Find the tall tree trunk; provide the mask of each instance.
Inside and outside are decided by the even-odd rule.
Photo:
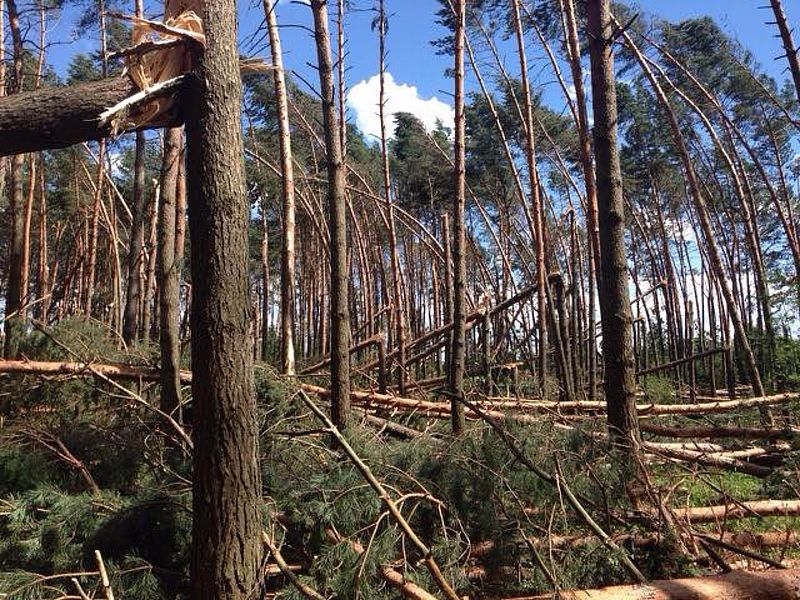
[[[262,287],[262,310],[263,316],[261,330],[261,360],[268,361],[270,356],[269,349],[270,344],[269,335],[269,320],[268,318],[270,306],[270,278],[269,251],[269,235],[266,204],[262,198],[260,210],[261,214],[262,234],[261,251]]]
[[[283,374],[295,375],[294,324],[295,296],[295,192],[288,106],[280,40],[277,21],[272,0],[264,0],[264,8],[266,12],[273,67],[273,77],[278,115],[283,202],[283,224],[281,268],[281,361]],[[269,282],[265,282],[265,296]]]
[[[339,125],[341,144],[343,157],[347,156],[347,136],[346,103],[345,68],[345,26],[344,19],[346,11],[346,0],[338,0],[337,7],[337,82]]]
[[[612,439],[619,448],[624,481],[632,498],[639,494],[631,486],[641,474],[641,461],[639,456],[640,434],[635,402],[636,387],[632,341],[632,318],[628,287],[628,279],[625,242],[625,226],[621,168],[617,138],[617,106],[611,31],[610,0],[589,0],[587,4],[594,122],[594,145],[597,176],[598,216],[600,244],[600,280],[599,295],[601,315],[602,341],[608,425]]]
[[[385,109],[386,98],[385,93],[385,80],[386,60],[385,41],[387,26],[384,0],[380,0],[379,7],[379,71],[380,85],[378,106],[381,136],[381,144],[384,196],[388,210],[387,214],[391,263],[395,330],[397,351],[396,360],[398,368],[397,379],[399,393],[404,396],[406,387],[405,366],[406,351],[405,344],[405,312],[403,308],[403,299],[400,264],[396,229],[394,203],[392,197]]]
[[[14,358],[18,356],[19,346],[24,330],[24,321],[22,313],[25,291],[22,286],[24,278],[22,271],[23,265],[24,225],[23,170],[25,155],[17,154],[11,158],[9,197],[9,212],[11,219],[8,277],[5,307],[5,358]],[[13,47],[13,77],[11,89],[12,93],[22,93],[23,77],[23,57],[24,51],[19,16],[15,0],[7,0],[7,8]]]
[[[30,274],[31,252],[31,227],[35,194],[38,185],[37,172],[37,168],[40,164],[35,154],[28,154],[28,191],[23,211],[22,244],[21,285],[22,299],[21,316],[23,321],[27,321],[28,310],[28,306],[30,302]]]
[[[588,397],[590,401],[596,398],[596,356],[594,336],[595,332],[595,289],[599,282],[599,271],[597,267],[601,259],[598,227],[597,200],[594,166],[592,156],[591,134],[589,124],[578,34],[573,0],[559,0],[564,17],[568,56],[576,99],[580,156],[584,176],[586,197],[586,221],[590,243],[589,253],[590,270],[588,318],[589,344],[589,382]]]
[[[48,246],[47,205],[44,168],[41,170],[39,183],[40,189],[38,216],[38,235],[37,287],[38,317],[43,323],[47,323],[49,310],[52,300],[50,281],[51,275],[48,258]]]
[[[537,310],[539,341],[538,374],[540,393],[544,394],[547,368],[547,355],[548,349],[546,291],[545,240],[544,213],[540,196],[539,179],[533,130],[534,126],[533,110],[528,71],[528,67],[523,30],[520,14],[519,0],[512,0],[513,19],[520,65],[520,78],[523,94],[523,116],[525,135],[525,155],[528,168],[531,203],[530,210],[526,210],[535,245],[537,289]]]
[[[350,333],[350,321],[348,299],[349,276],[345,186],[345,173],[334,90],[333,65],[329,31],[327,0],[310,0],[313,14],[322,106],[328,180],[328,198],[331,273],[330,308],[331,399],[333,422],[340,430],[347,427],[351,418],[349,347]]]
[[[196,68],[192,103],[188,105],[186,128],[189,216],[193,294],[191,311],[193,390],[193,538],[191,562],[191,600],[242,600],[256,596],[261,558],[261,487],[257,456],[257,425],[250,339],[248,259],[249,205],[245,188],[241,118],[241,83],[238,65],[236,0],[218,0],[203,3],[202,18],[207,43]]]
[[[158,223],[160,196],[160,185],[157,185],[154,190],[149,212],[149,228],[147,261],[143,275],[144,287],[141,302],[141,325],[139,333],[140,339],[147,340],[150,334],[152,315],[152,305],[153,293],[156,286],[156,259],[157,255],[156,248],[158,233]]]
[[[168,414],[174,414],[180,406],[180,393],[179,284],[179,271],[175,256],[176,198],[183,142],[182,127],[169,128],[165,133],[161,179],[161,199],[159,221],[159,235],[157,253],[159,292],[159,331],[161,366],[161,384],[160,409]]]
[[[136,339],[139,327],[139,308],[141,300],[141,267],[143,255],[144,229],[146,221],[145,216],[145,163],[146,141],[144,132],[136,132],[135,143],[134,173],[133,182],[133,206],[127,267],[128,265],[126,300],[123,318],[123,338],[127,345]]]
[[[130,344],[138,337],[141,300],[142,267],[145,221],[145,166],[146,138],[144,132],[136,131],[135,138],[134,171],[133,176],[133,206],[127,262],[127,280],[125,304],[123,314],[122,336],[126,344]],[[135,13],[137,17],[143,17],[143,0],[135,0]]]
[[[458,399],[464,396],[464,381],[466,366],[466,246],[465,223],[465,118],[464,95],[464,49],[466,0],[458,0],[454,3],[455,13],[454,57],[455,121],[454,144],[454,182],[455,194],[452,219],[453,301],[453,330],[451,336],[451,342],[449,372],[449,392],[456,397],[451,399],[452,432],[459,435],[465,428],[465,420],[464,407]]]

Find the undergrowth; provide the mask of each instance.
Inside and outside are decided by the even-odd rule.
[[[73,573],[89,594],[98,588],[94,550],[100,550],[108,566],[117,598],[168,600],[187,597],[191,517],[191,478],[189,457],[161,427],[156,414],[127,401],[106,384],[89,379],[47,380],[20,377],[3,380],[4,422],[0,436],[0,597],[50,599],[77,593],[69,577],[42,579]],[[441,420],[415,440],[396,439],[360,423],[346,432],[348,441],[390,493],[417,534],[431,548],[446,577],[462,592],[477,598],[550,591],[553,587],[530,547],[536,548],[552,578],[564,589],[601,586],[629,579],[617,554],[595,540],[564,499],[563,491],[527,468],[489,426],[472,421],[464,434],[455,439],[448,435],[449,421]],[[437,591],[418,551],[406,540],[378,497],[297,396],[297,390],[266,366],[256,365],[256,386],[259,410],[264,525],[290,564],[298,566],[301,578],[328,597],[374,599],[399,597],[380,576],[380,566],[389,565],[431,592]],[[566,431],[550,422],[507,425],[510,436],[532,462],[548,473],[560,473],[598,523],[610,534],[649,534],[624,516],[632,512],[624,490],[617,484],[620,474],[601,434],[605,429],[598,419]],[[692,574],[695,565],[677,552],[666,528],[663,537],[648,545],[620,544],[647,577],[660,578]],[[150,352],[146,347],[124,354],[90,322],[65,324],[53,336],[71,348],[100,348],[106,359],[141,363]],[[714,502],[713,488],[688,477],[671,492],[682,504]],[[758,496],[761,484],[742,476],[714,476],[713,485],[740,497]],[[49,336],[34,335],[29,355],[45,359],[68,359],[68,353]],[[280,591],[280,598],[299,598],[297,591],[279,576],[264,581],[264,590]],[[682,472],[665,464],[653,473],[654,485],[667,489]],[[130,386],[144,397],[156,402],[158,388]],[[582,543],[565,547],[549,540],[580,538]],[[423,428],[421,417],[392,419]],[[665,392],[660,382],[646,388],[653,396]]]

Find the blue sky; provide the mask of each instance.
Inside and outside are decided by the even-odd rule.
[[[436,117],[445,118],[448,113],[450,81],[443,76],[451,61],[450,57],[436,55],[429,42],[445,33],[434,21],[439,4],[434,0],[385,0],[390,16],[388,69],[393,80],[390,92],[390,110],[411,110],[432,123]],[[763,69],[779,81],[788,77],[785,59],[774,60],[782,51],[779,40],[774,37],[775,27],[764,23],[772,19],[771,10],[758,9],[768,0],[642,0],[636,4],[643,10],[669,20],[709,15],[753,52]],[[354,9],[347,16],[348,47],[347,84],[361,101],[351,103],[349,117],[369,130],[377,86],[364,83],[377,73],[377,39],[370,26],[374,14],[367,9],[375,5],[374,0],[353,0]],[[285,65],[312,83],[317,75],[308,65],[316,62],[313,41],[307,28],[311,25],[310,9],[298,0],[279,0],[277,14],[281,27]],[[244,53],[268,56],[265,38],[251,39],[264,18],[261,0],[240,0],[240,37]],[[91,50],[98,44],[92,35],[51,49],[50,60],[62,72],[74,54]],[[67,12],[51,25],[50,40],[69,40],[74,14]],[[555,83],[546,79],[539,83],[544,87],[545,101],[556,108],[564,104]],[[531,70],[534,74],[547,65],[545,55],[534,44],[531,49]],[[783,0],[791,24],[800,24],[800,1]],[[516,58],[509,48],[506,58],[511,72],[516,71]],[[329,0],[332,16],[335,11],[336,0]],[[476,85],[470,76],[467,82],[468,88]],[[158,4],[152,3],[154,9],[148,14],[156,14]],[[800,43],[800,29],[796,41]]]

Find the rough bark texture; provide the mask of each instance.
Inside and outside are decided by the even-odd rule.
[[[166,131],[164,143],[163,162],[161,177],[161,202],[160,207],[158,249],[159,310],[161,367],[162,371],[160,405],[161,410],[172,415],[180,406],[180,373],[179,304],[179,267],[175,259],[176,200],[183,141],[182,129],[178,127]]]
[[[464,64],[465,0],[459,0],[454,3],[455,12],[454,61],[455,109],[454,164],[455,195],[453,209],[453,237],[452,248],[453,270],[453,329],[451,340],[449,371],[449,385],[450,393],[459,398],[463,397],[466,355],[466,263],[465,208],[465,123],[464,100]],[[455,398],[451,398],[452,430],[455,434],[461,433],[465,427],[464,406]]]
[[[253,383],[249,317],[248,246],[249,203],[246,195],[243,164],[244,151],[241,127],[241,84],[238,66],[236,0],[204,2],[202,13],[207,45],[197,64],[197,76],[192,82],[192,102],[187,105],[188,190],[193,294],[191,311],[193,387],[193,541],[191,559],[191,598],[195,600],[246,599],[254,596],[258,580],[261,551],[260,480],[257,457],[257,426]]]
[[[143,242],[145,219],[145,163],[146,140],[143,132],[136,132],[134,169],[132,220],[127,264],[128,268],[126,299],[123,318],[123,339],[128,345],[136,339],[139,325],[139,310],[141,290],[141,263],[143,255]]]
[[[126,75],[93,82],[63,87],[47,87],[34,91],[4,97],[0,103],[0,155],[11,155],[16,153],[59,148],[90,140],[97,140],[110,136],[110,128],[99,124],[98,117],[105,110],[137,92],[137,89]],[[150,123],[143,128],[152,128],[180,124],[176,122]]]
[[[594,120],[594,142],[597,183],[599,234],[601,247],[599,301],[601,312],[602,341],[608,425],[613,438],[621,447],[629,476],[635,473],[640,436],[635,401],[636,384],[635,380],[632,331],[632,318],[629,295],[625,240],[624,206],[617,136],[617,108],[612,47],[610,37],[611,29],[610,0],[591,0],[587,3]]]
[[[328,179],[328,199],[331,269],[330,321],[331,337],[331,399],[333,422],[340,429],[346,428],[350,419],[350,376],[349,353],[350,326],[348,299],[347,231],[346,216],[345,175],[334,90],[332,53],[330,43],[327,2],[323,0],[312,0],[311,4],[314,20],[322,105]]]
[[[273,81],[275,90],[280,136],[280,150],[283,202],[283,226],[281,268],[281,359],[283,374],[294,375],[295,371],[294,328],[295,282],[295,192],[288,104],[283,65],[281,44],[278,27],[272,0],[264,0],[264,9],[266,14],[273,67]]]

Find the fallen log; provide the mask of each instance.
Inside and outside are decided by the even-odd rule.
[[[363,407],[378,406],[388,408],[406,410],[418,413],[425,416],[442,417],[450,414],[451,406],[449,402],[437,402],[414,399],[378,393],[351,390],[351,398],[354,403]],[[504,420],[509,418],[519,422],[539,422],[537,418],[527,415],[512,415],[492,410],[484,410],[483,412],[493,419]],[[300,384],[300,389],[324,397],[331,395],[329,389],[309,384]],[[481,416],[467,408],[466,413],[467,418],[478,420]]]
[[[637,404],[637,410],[640,415],[670,415],[716,413],[732,412],[737,410],[771,405],[800,400],[800,393],[784,393],[775,395],[731,400],[722,400],[713,402],[692,404]],[[571,411],[580,410],[605,411],[605,402],[578,401],[574,402],[540,401],[529,399],[519,399],[511,397],[490,397],[489,400],[493,402],[504,401],[511,402],[524,406],[526,410],[540,410],[544,411],[567,410]]]
[[[793,429],[768,430],[753,428],[725,427],[704,427],[700,426],[678,427],[671,427],[642,422],[640,426],[641,431],[647,433],[663,437],[682,438],[725,438],[777,440],[782,439],[791,439],[800,435],[800,430]]]
[[[699,507],[688,507],[674,510],[675,514],[691,523],[698,523],[721,522],[734,519],[770,517],[795,517],[800,516],[800,500],[758,500],[722,505]]]
[[[614,586],[591,590],[560,591],[559,596],[562,600],[758,600],[797,600],[797,591],[800,587],[800,568],[759,572],[739,570],[720,575],[670,580],[655,581],[645,584]],[[542,600],[553,596],[525,596],[516,600]]]
[[[651,452],[660,456],[706,466],[711,466],[763,478],[768,476],[773,472],[771,468],[749,463],[723,454],[712,454],[684,449],[643,442],[641,447],[646,451]]]
[[[140,91],[127,75],[77,85],[44,87],[37,90],[5,96],[0,102],[0,156],[65,147],[82,142],[110,137],[113,128],[109,123],[101,124],[100,117],[103,112]],[[179,124],[179,119],[173,115],[171,121],[166,117],[157,122],[149,123],[141,128],[160,128]],[[176,89],[167,90],[165,94],[177,94]]]
[[[112,379],[127,379],[149,381],[160,381],[160,369],[144,366],[117,364],[104,364],[73,362],[58,362],[15,360],[0,360],[0,373],[28,374],[44,376],[69,375],[83,377],[92,377],[97,373]],[[179,375],[182,383],[191,383],[192,375],[190,371],[182,370]]]

